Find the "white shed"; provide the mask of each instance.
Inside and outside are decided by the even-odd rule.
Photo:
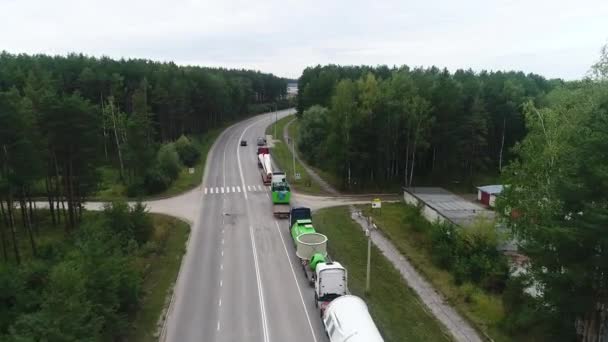
[[[486,205],[490,207],[494,207],[496,198],[501,193],[503,189],[503,185],[489,185],[477,187],[478,191],[477,200]]]

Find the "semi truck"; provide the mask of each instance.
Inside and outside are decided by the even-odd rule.
[[[316,232],[309,218],[297,219],[291,229],[292,237],[296,246],[296,254],[300,260],[305,275],[310,285],[314,285],[315,291],[315,305],[320,308],[322,314],[327,305],[333,300],[338,297],[348,294],[347,277],[347,270],[338,262],[332,262],[329,257],[326,251],[327,237]],[[308,208],[295,208],[292,212],[307,215],[306,211],[310,212]]]
[[[273,182],[271,188],[271,192],[273,208],[273,212],[274,216],[281,218],[286,218],[290,216],[290,209],[291,191],[288,183],[284,182]]]
[[[290,224],[288,227],[289,230],[291,230],[291,227],[295,224],[297,220],[306,219],[312,219],[311,212],[310,208],[304,207],[294,207],[291,209],[290,216]]]
[[[263,167],[261,162],[259,156],[261,154],[266,154],[270,155],[270,151],[269,148],[264,146],[265,147],[258,147],[256,153],[256,157],[259,157],[257,159],[258,167],[261,168]]]
[[[274,171],[272,174],[272,182],[275,183],[283,182],[286,183],[287,181],[285,172],[281,171]]]
[[[315,289],[315,305],[320,309],[320,313],[322,317],[327,306],[335,299],[348,294],[347,277],[347,270],[338,262],[330,262],[318,263],[315,271],[316,275],[314,283]]]
[[[270,157],[270,154],[265,152],[263,149],[259,155],[258,153],[258,166],[261,166],[260,171],[261,175],[264,185],[270,185],[272,181],[272,165]],[[266,151],[267,152],[267,148]]]
[[[373,320],[369,312],[366,304],[361,298],[351,295],[344,295],[335,299],[328,304],[322,315],[325,330],[331,342],[382,342],[384,341]]]
[[[286,181],[285,174],[282,172],[274,172],[272,175],[271,193],[273,206],[273,212],[274,216],[281,218],[286,218],[290,216],[290,212],[291,190],[289,185]]]

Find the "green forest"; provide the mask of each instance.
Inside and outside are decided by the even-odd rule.
[[[123,340],[133,331],[131,325],[142,305],[144,281],[152,261],[163,257],[168,241],[175,241],[179,223],[154,224],[142,205],[131,209],[121,202],[109,205],[101,215],[89,213],[83,207],[83,203],[98,192],[103,184],[117,181],[127,190],[121,195],[138,196],[160,193],[168,188],[184,168],[194,166],[201,157],[200,140],[209,145],[221,127],[254,114],[290,105],[285,98],[287,80],[257,71],[217,69],[179,65],[137,59],[117,60],[72,54],[67,56],[15,55],[3,52],[0,59],[0,340],[33,341],[78,341]],[[172,255],[165,265],[181,260],[181,255]],[[162,280],[168,287],[174,274]],[[166,288],[158,296],[163,304]],[[153,325],[160,313],[155,311]],[[183,248],[184,240],[174,250]]]
[[[342,188],[352,190],[393,184],[410,186],[415,185],[456,183],[469,184],[478,177],[489,175],[495,177],[512,157],[511,148],[524,137],[526,132],[522,104],[530,100],[541,107],[545,103],[545,95],[564,82],[557,80],[548,80],[538,75],[519,72],[474,72],[470,70],[458,70],[454,73],[434,67],[429,68],[348,66],[327,65],[306,68],[299,80],[297,106],[301,130],[298,143],[301,152],[312,165],[330,171],[338,177]]]
[[[556,341],[601,341],[608,330],[608,233],[608,47],[604,47],[599,61],[591,67],[587,77],[575,81],[547,80],[540,76],[518,72],[475,72],[460,70],[453,73],[435,68],[408,68],[319,66],[306,69],[299,83],[298,111],[299,121],[299,149],[309,162],[339,177],[344,189],[394,183],[407,186],[426,184],[444,185],[453,181],[472,182],[481,175],[493,175],[496,181],[505,185],[505,193],[497,199],[498,222],[510,228],[511,236],[519,245],[518,252],[526,260],[521,272],[514,273],[488,255],[496,255],[496,242],[483,246],[484,238],[458,239],[472,232],[469,227],[459,234],[439,229],[422,230],[432,238],[431,251],[434,262],[455,276],[457,285],[462,274],[489,270],[489,276],[500,275],[499,286],[487,287],[485,279],[469,279],[501,300],[503,310],[495,328],[504,339]],[[491,224],[483,233],[497,234]],[[409,220],[400,224],[417,224]],[[411,242],[412,236],[402,237]],[[501,266],[497,273],[494,265]]]
[[[75,55],[65,57],[14,55],[5,52],[0,55],[0,201],[10,208],[16,200],[24,206],[35,196],[43,196],[48,201],[54,223],[58,218],[58,211],[67,212],[67,227],[74,228],[84,199],[99,189],[104,169],[118,174],[118,181],[124,185],[129,196],[136,196],[161,192],[176,179],[183,165],[191,167],[197,161],[200,152],[188,136],[200,136],[229,122],[263,111],[286,106],[286,79],[252,71],[202,68],[141,60],[115,60]]]

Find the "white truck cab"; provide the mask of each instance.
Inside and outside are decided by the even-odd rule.
[[[333,300],[338,297],[348,294],[347,277],[347,270],[338,262],[329,262],[325,263],[321,263],[317,264],[315,272],[316,273],[314,285],[315,287],[315,300],[317,305],[321,310],[322,313],[326,306]]]

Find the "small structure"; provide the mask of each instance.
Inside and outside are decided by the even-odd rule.
[[[489,220],[494,220],[495,213],[483,207],[476,203],[469,201],[442,188],[436,187],[425,187],[405,188],[404,186],[403,191],[404,201],[410,205],[421,206],[422,209],[421,213],[429,222],[433,222],[437,221],[441,222],[448,221],[456,225],[464,227],[471,225],[480,215]]]
[[[483,186],[477,187],[478,191],[477,200],[483,204],[490,207],[494,207],[497,195],[499,196],[503,189],[503,185],[487,185]]]

